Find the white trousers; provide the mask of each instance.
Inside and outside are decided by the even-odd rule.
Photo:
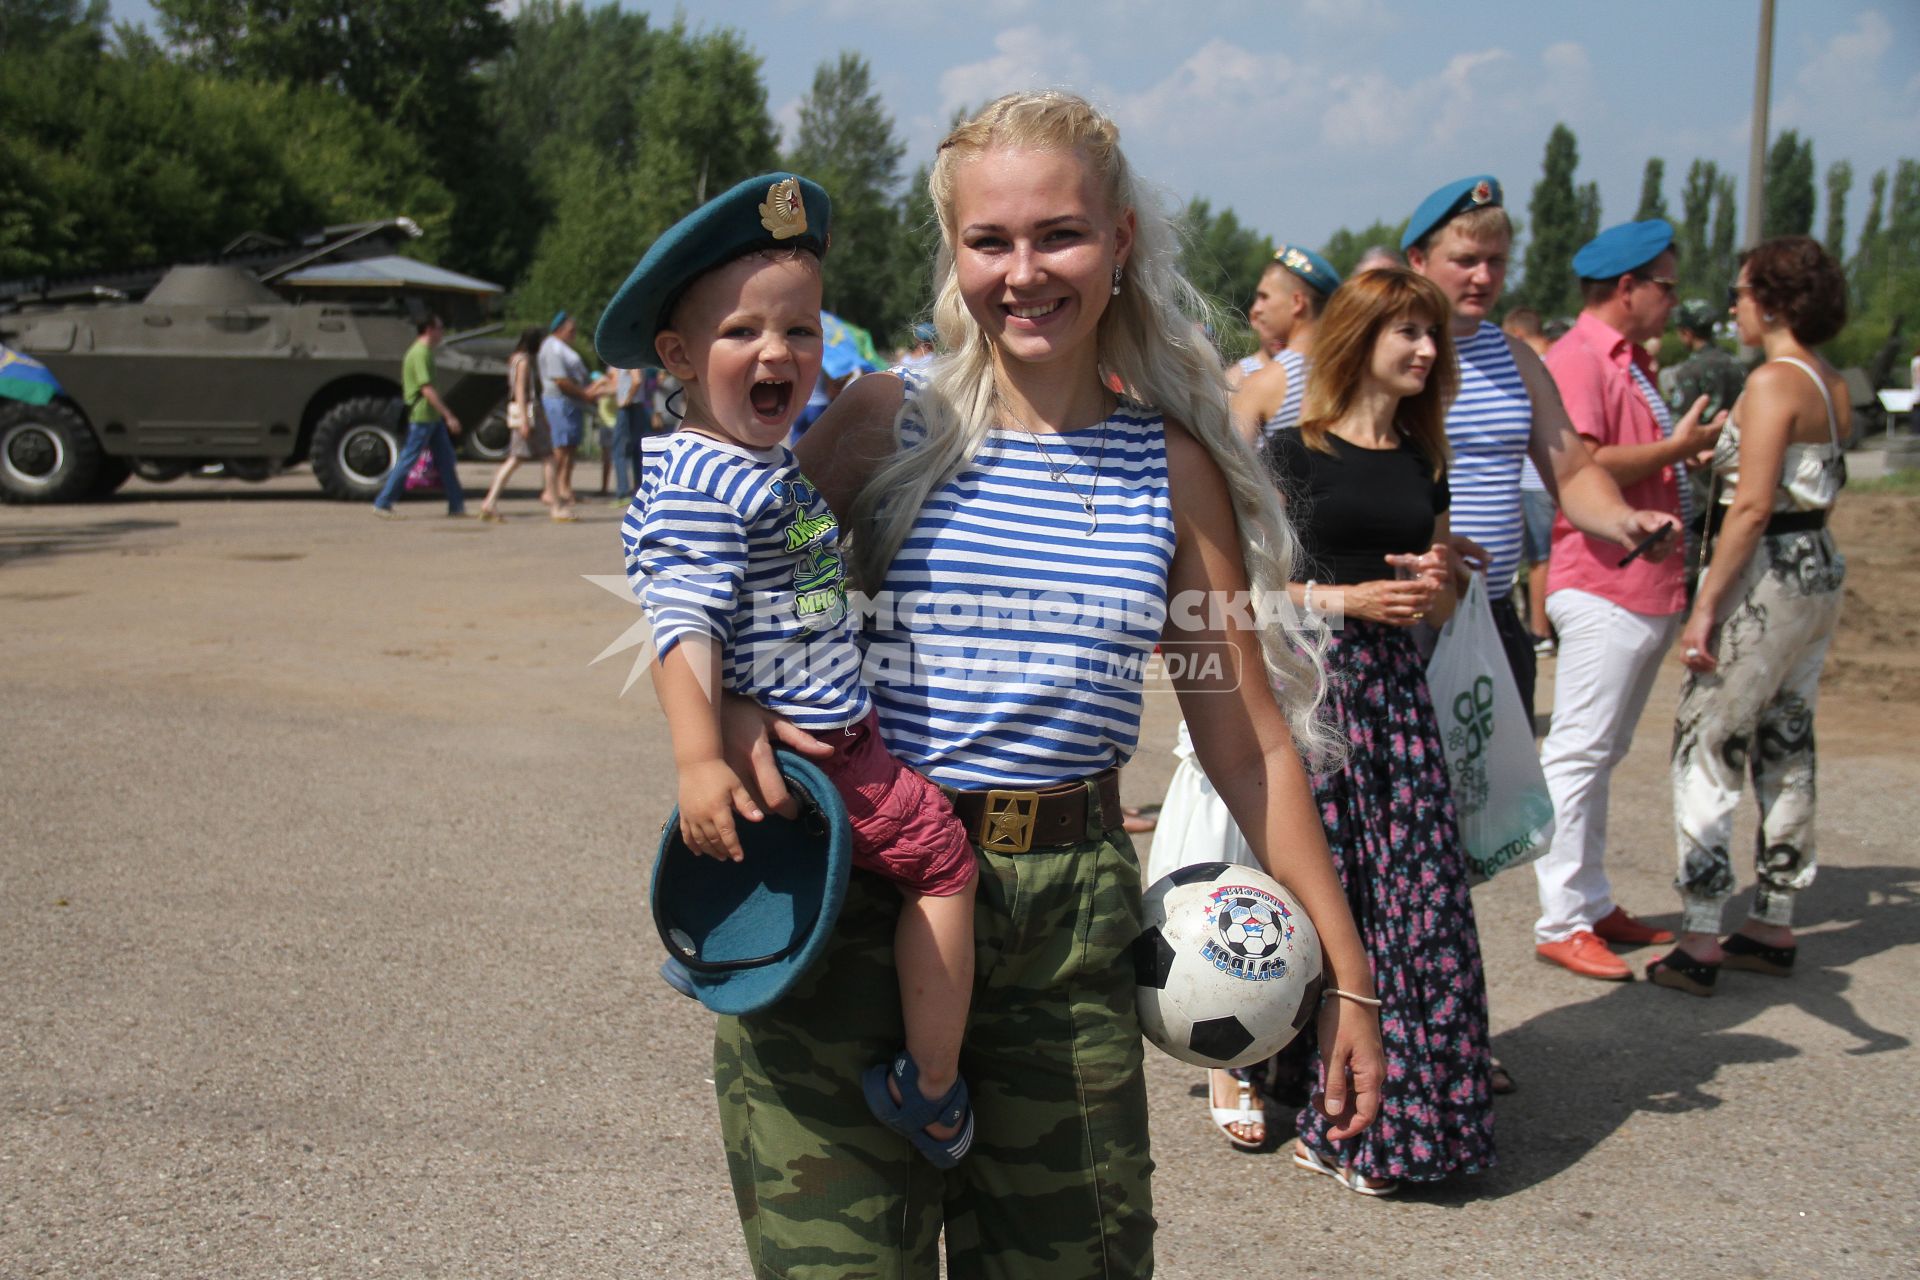
[[[1550,850],[1534,863],[1542,914],[1534,926],[1537,943],[1555,942],[1590,928],[1614,906],[1604,863],[1611,772],[1628,750],[1663,657],[1683,624],[1683,614],[1642,615],[1589,592],[1564,588],[1547,597],[1547,611],[1559,638],[1552,725],[1542,747],[1542,766],[1555,809],[1556,831]]]

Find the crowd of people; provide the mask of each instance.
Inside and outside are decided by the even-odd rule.
[[[1140,746],[1140,659],[1164,640],[1216,646],[1254,679],[1199,665],[1179,676],[1182,818],[1168,805],[1145,879],[1194,860],[1252,862],[1291,888],[1324,946],[1327,988],[1304,1034],[1276,1060],[1212,1079],[1208,1106],[1235,1146],[1269,1146],[1270,1104],[1294,1106],[1292,1164],[1367,1197],[1496,1167],[1493,1097],[1513,1082],[1492,1055],[1477,923],[1425,662],[1474,575],[1483,575],[1505,668],[1531,715],[1539,659],[1556,653],[1553,724],[1540,751],[1558,817],[1551,847],[1537,862],[1539,958],[1588,979],[1630,978],[1615,946],[1673,944],[1645,969],[1654,984],[1706,996],[1721,968],[1790,974],[1794,897],[1813,879],[1812,708],[1845,572],[1824,523],[1841,480],[1847,397],[1816,349],[1844,319],[1844,281],[1813,240],[1770,240],[1745,254],[1728,306],[1739,337],[1765,354],[1750,376],[1716,357],[1714,308],[1681,309],[1694,352],[1662,399],[1648,350],[1676,306],[1673,229],[1659,219],[1606,229],[1577,255],[1583,311],[1563,326],[1499,308],[1513,232],[1494,176],[1461,178],[1417,202],[1397,252],[1380,247],[1347,279],[1305,247],[1283,244],[1259,281],[1249,319],[1261,349],[1227,368],[1195,324],[1172,225],[1127,163],[1113,122],[1070,94],[1000,98],[952,129],[928,179],[940,233],[931,319],[901,368],[849,382],[792,437],[820,374],[819,289],[829,261],[830,196],[794,174],[758,178],[695,213],[648,254],[599,324],[598,349],[616,371],[603,387],[571,351],[569,316],[522,336],[513,377],[515,443],[484,508],[522,460],[542,460],[557,520],[571,512],[570,452],[599,393],[615,403],[614,445],[648,438],[621,492],[639,491],[621,527],[629,575],[663,642],[654,674],[674,743],[684,838],[695,854],[735,858],[734,822],[795,811],[774,746],[820,761],[852,814],[858,872],[818,960],[771,1006],[718,1020],[713,1067],[729,1171],[755,1273],[935,1274],[941,1236],[950,1275],[1149,1275],[1154,1231],[1142,1049],[1128,949],[1140,931],[1143,876],[1118,800],[1117,771]],[[1615,902],[1605,871],[1608,782],[1648,702],[1659,659],[1677,642],[1687,666],[1672,755],[1681,933],[1644,922]],[[1731,815],[1749,772],[1763,813],[1752,913],[1725,937]],[[689,389],[678,434],[647,433],[647,381],[617,371],[656,355]],[[1047,600],[1048,610],[848,609],[853,591],[872,599]],[[912,654],[905,673],[863,682],[854,654]],[[1251,615],[1171,604],[1251,598]],[[804,642],[811,667],[755,661]]]

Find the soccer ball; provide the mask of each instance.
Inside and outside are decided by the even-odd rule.
[[[1320,943],[1310,921],[1285,888],[1258,869],[1218,862],[1186,866],[1157,881],[1144,895],[1145,930],[1133,945],[1139,1013],[1144,1035],[1161,1050],[1183,1061],[1214,1068],[1245,1066],[1269,1058],[1291,1041],[1315,1011],[1324,980]]]

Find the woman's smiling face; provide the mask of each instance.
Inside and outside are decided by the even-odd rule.
[[[1003,357],[1029,363],[1047,363],[1082,356],[1093,357],[1094,332],[1111,296],[1115,266],[1124,266],[1131,244],[1134,220],[1130,209],[1117,217],[1107,209],[1090,168],[1075,151],[994,148],[965,161],[956,172],[953,188],[956,278],[967,308]]]
[[[1409,313],[1392,319],[1379,330],[1369,364],[1368,376],[1391,394],[1403,398],[1417,395],[1424,389],[1437,355],[1437,325],[1424,313]]]

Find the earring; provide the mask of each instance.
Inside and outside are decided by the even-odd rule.
[[[1763,312],[1763,322],[1770,324],[1774,322],[1775,318],[1773,314],[1769,312]]]
[[[1116,265],[1114,269],[1112,290],[1111,291],[1114,296],[1118,296],[1121,292],[1122,270],[1121,266]]]

